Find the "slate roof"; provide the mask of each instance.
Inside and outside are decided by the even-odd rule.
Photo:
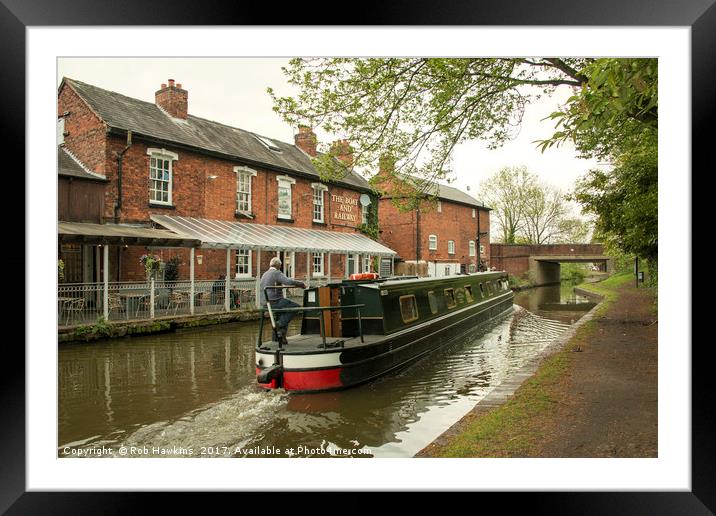
[[[491,209],[478,202],[475,198],[464,192],[456,188],[437,183],[438,193],[437,197],[444,200],[453,201],[486,209]]]
[[[130,130],[135,134],[191,147],[201,151],[208,151],[241,161],[246,160],[284,171],[293,171],[314,177],[318,180],[320,176],[311,163],[310,157],[294,145],[269,138],[280,148],[281,152],[273,152],[257,140],[254,133],[191,115],[185,120],[173,118],[153,103],[147,102],[104,89],[69,78],[64,78],[63,82],[69,84],[85,101],[98,116],[111,128],[124,131]],[[356,173],[352,172],[336,183],[366,191],[372,190],[369,183]]]
[[[434,194],[438,199],[461,203],[487,210],[492,209],[482,204],[472,196],[456,188],[435,182],[427,187],[425,191],[428,194]],[[426,180],[421,178],[402,173],[398,173],[402,178],[413,183],[416,187],[420,188],[424,185]]]
[[[57,150],[58,166],[58,175],[63,176],[67,176],[98,181],[106,181],[106,177],[104,176],[90,171],[86,168],[62,146],[58,146]]]

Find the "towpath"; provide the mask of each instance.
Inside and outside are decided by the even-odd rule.
[[[654,290],[646,288],[636,288],[628,276],[613,278],[594,288],[607,295],[605,303],[598,309],[593,318],[581,327],[562,350],[545,359],[535,375],[523,383],[511,398],[503,405],[486,409],[478,404],[476,408],[434,442],[415,456],[422,457],[657,457],[657,340],[658,324],[654,308]]]

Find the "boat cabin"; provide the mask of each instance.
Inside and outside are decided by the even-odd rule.
[[[440,317],[461,308],[480,303],[509,290],[507,275],[503,272],[485,272],[439,278],[411,278],[364,280],[346,280],[324,286],[309,288],[304,291],[303,307],[347,306],[343,309],[316,311],[305,310],[300,334],[322,334],[326,337],[356,337],[360,335],[387,335]],[[364,305],[356,309],[355,305]]]

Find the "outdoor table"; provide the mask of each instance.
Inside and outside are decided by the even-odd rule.
[[[243,301],[243,297],[245,294],[249,294],[253,293],[254,289],[238,288],[231,288],[231,308],[235,308],[240,307]]]
[[[129,292],[125,292],[119,293],[120,298],[124,298],[126,307],[125,312],[126,317],[128,320],[128,315],[131,309],[135,313],[135,317],[137,316],[139,308],[139,304],[141,300],[149,295],[149,293],[140,291],[131,291]]]

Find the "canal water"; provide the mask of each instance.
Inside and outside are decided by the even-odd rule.
[[[563,285],[516,292],[513,309],[406,368],[362,386],[338,392],[300,395],[260,389],[256,386],[253,351],[259,323],[233,323],[175,333],[79,345],[63,345],[59,347],[58,457],[92,456],[93,450],[102,449],[115,456],[268,457],[298,456],[411,457],[468,412],[493,389],[555,340],[591,306],[588,300],[575,294],[571,285]],[[299,331],[298,321],[293,321],[289,333]]]

